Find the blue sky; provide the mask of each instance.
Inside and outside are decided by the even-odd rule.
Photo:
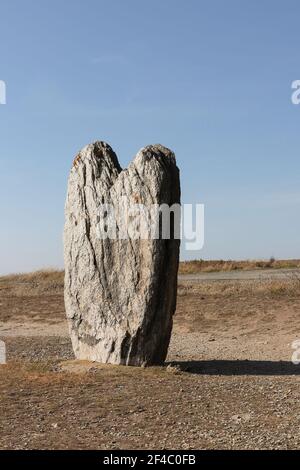
[[[283,258],[300,257],[300,172],[299,143],[300,107],[291,103],[291,82],[300,78],[299,46],[300,40],[299,18],[300,4],[297,0],[280,1],[272,0],[125,0],[25,0],[2,0],[0,7],[0,78],[7,84],[7,105],[0,105],[0,208],[2,228],[0,235],[0,273],[25,271],[43,267],[62,266],[62,243],[63,211],[68,173],[73,156],[86,144],[98,139],[108,141],[117,153],[122,166],[126,166],[141,146],[159,142],[175,150],[181,173],[183,203],[200,202],[205,204],[205,246],[200,252],[182,252],[182,258]]]

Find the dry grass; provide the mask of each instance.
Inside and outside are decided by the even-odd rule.
[[[178,290],[178,297],[191,295],[192,294],[202,295],[206,297],[212,296],[233,297],[243,295],[251,296],[252,294],[256,296],[281,297],[288,297],[299,296],[300,288],[300,278],[295,275],[291,276],[288,276],[284,279],[241,280],[230,280],[214,282],[204,281],[195,283],[183,282],[179,283]]]
[[[21,297],[32,296],[37,296],[43,294],[53,295],[62,293],[64,282],[64,270],[40,270],[34,272],[22,274],[16,274],[0,277],[0,295]]]
[[[237,280],[230,280],[214,282],[204,281],[194,284],[183,281],[179,283],[178,292],[179,297],[195,292],[200,295],[212,296],[217,294],[225,297],[243,294],[252,294],[274,296],[289,296],[298,295],[300,288],[300,276],[294,272],[286,275],[284,279]],[[64,283],[64,271],[48,270],[42,270],[24,274],[17,274],[0,277],[0,297],[19,297],[30,298],[37,297],[41,295],[48,296],[62,296]],[[202,263],[200,261],[180,264],[189,267],[181,268],[181,272],[194,272],[193,269],[193,263]],[[225,262],[223,270],[230,270],[229,262]],[[206,272],[214,266],[206,264]],[[249,262],[236,262],[246,264]],[[296,267],[296,259],[293,267]],[[188,271],[185,269],[192,269]],[[245,267],[240,269],[246,269]]]
[[[28,273],[24,273],[18,274],[18,273],[0,277],[0,282],[10,282],[31,283],[48,283],[46,284],[58,282],[59,283],[63,282],[64,270],[46,269],[44,270],[40,270]]]
[[[193,274],[201,272],[215,272],[239,270],[247,270],[270,269],[300,268],[300,260],[296,259],[284,260],[276,260],[272,258],[268,260],[245,260],[241,261],[227,260],[199,260],[185,261],[180,263],[179,272],[181,274]]]

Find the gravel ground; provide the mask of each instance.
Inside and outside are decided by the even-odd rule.
[[[63,313],[62,292],[30,294],[15,295],[7,289],[0,292],[0,338],[6,342],[8,363],[0,367],[0,449],[262,449],[298,449],[300,445],[300,426],[299,399],[300,367],[291,364],[292,342],[297,339],[300,328],[300,294],[295,286],[262,284],[239,285],[233,280],[231,284],[215,283],[181,283],[178,292],[178,305],[167,364],[163,367],[143,368],[121,367],[74,361]]]

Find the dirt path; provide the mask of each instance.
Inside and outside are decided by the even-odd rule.
[[[224,271],[218,272],[203,272],[195,274],[182,274],[178,276],[179,281],[212,281],[217,280],[221,281],[236,280],[257,280],[274,279],[278,279],[283,280],[291,278],[296,277],[300,278],[300,269],[269,269],[259,270],[243,271],[245,270],[237,271],[238,270],[225,272]]]

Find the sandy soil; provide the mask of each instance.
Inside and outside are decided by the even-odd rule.
[[[291,364],[292,342],[300,337],[300,288],[296,280],[237,280],[197,282],[181,281],[178,290],[178,304],[167,364],[163,367],[141,369],[80,363],[74,362],[65,319],[61,284],[53,284],[48,289],[36,282],[32,285],[25,284],[16,278],[8,280],[4,278],[0,281],[0,338],[6,342],[8,364],[0,366],[0,449],[7,449],[86,449],[90,448],[105,449],[175,449],[294,449],[300,447],[300,421],[299,404],[300,366]]]

